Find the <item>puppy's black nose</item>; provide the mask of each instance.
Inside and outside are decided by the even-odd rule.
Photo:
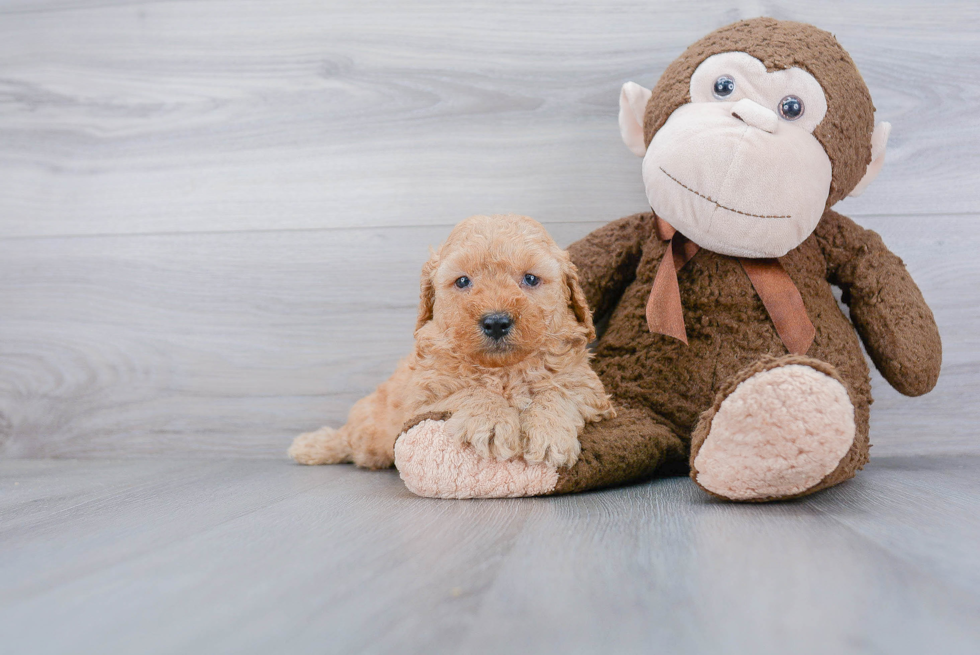
[[[484,333],[489,337],[495,340],[499,340],[506,336],[510,331],[513,325],[513,319],[508,313],[501,312],[485,315],[481,318],[481,326]]]

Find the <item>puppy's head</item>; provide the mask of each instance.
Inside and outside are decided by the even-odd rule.
[[[510,216],[473,216],[456,226],[446,241],[423,267],[417,335],[421,329],[443,336],[458,355],[485,366],[508,366],[544,348],[562,348],[585,343],[595,338],[593,322],[574,267],[565,251],[559,248],[539,223],[527,217]]]

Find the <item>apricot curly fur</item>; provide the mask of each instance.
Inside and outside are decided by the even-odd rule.
[[[597,375],[590,369],[587,345],[596,333],[573,264],[537,221],[522,216],[474,216],[460,223],[423,267],[415,348],[398,366],[393,376],[352,407],[347,423],[337,430],[327,428],[298,436],[288,453],[302,464],[323,464],[350,461],[362,467],[383,468],[393,465],[395,440],[402,431],[424,417],[448,419],[447,427],[461,445],[472,446],[482,456],[506,459],[520,455],[530,462],[543,462],[555,466],[570,466],[579,456],[578,434],[586,424],[615,415]],[[507,313],[514,323],[505,338],[495,343],[480,328],[482,318],[491,313]],[[529,272],[541,281],[532,287],[522,281]],[[454,283],[464,275],[472,282],[463,289]]]

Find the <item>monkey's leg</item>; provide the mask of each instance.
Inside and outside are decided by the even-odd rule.
[[[579,458],[571,468],[558,468],[545,464],[530,465],[520,458],[501,461],[479,457],[471,448],[461,447],[443,431],[444,416],[419,418],[409,422],[409,427],[395,443],[395,463],[408,489],[421,496],[445,498],[483,498],[533,496],[576,492],[624,483],[651,475],[659,469],[685,469],[687,451],[683,440],[650,410],[617,407],[617,417],[586,425],[579,438],[582,448]]]
[[[733,500],[758,502],[803,496],[834,485],[852,477],[868,460],[867,403],[855,403],[846,383],[833,365],[803,355],[761,359],[725,383],[711,408],[702,415],[692,437],[690,476],[699,486],[714,495]]]

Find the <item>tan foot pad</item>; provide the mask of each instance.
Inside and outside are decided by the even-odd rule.
[[[712,419],[708,435],[694,461],[698,484],[708,491],[733,500],[747,500],[793,496],[814,487],[835,469],[851,447],[855,436],[854,410],[845,387],[835,379],[808,366],[795,364],[762,371],[745,380],[725,399]]]
[[[395,464],[403,480],[410,491],[423,497],[461,499],[470,498],[496,498],[534,496],[548,493],[556,487],[559,473],[555,467],[544,464],[530,465],[520,458],[501,461],[479,457],[472,448],[461,446],[444,431],[444,421],[425,420],[402,434],[395,443]]]

